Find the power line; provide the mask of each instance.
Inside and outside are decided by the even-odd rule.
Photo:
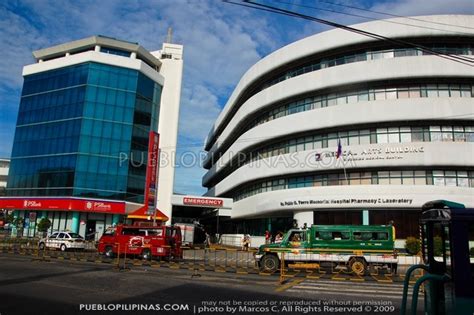
[[[385,12],[377,11],[363,8],[334,2],[325,0],[319,0],[319,2],[321,2],[337,6],[340,6],[349,8],[368,12],[383,15],[389,16],[393,17],[404,18],[415,21],[439,25],[448,26],[460,28],[470,29],[474,29],[474,27],[470,27],[457,25],[446,23],[425,20],[418,18],[400,15],[393,14]]]
[[[372,38],[397,44],[397,45],[414,47],[433,55],[469,66],[474,68],[474,61],[471,59],[438,52],[422,45],[418,45],[404,40],[391,38],[374,33],[354,28],[330,21],[303,14],[267,5],[253,2],[250,0],[243,0],[243,2],[235,2],[231,0],[222,0],[227,3],[255,9],[292,17],[300,18],[342,29],[351,32],[364,36]]]
[[[300,7],[312,9],[340,14],[372,20],[379,20],[377,18],[351,13],[345,12],[329,9],[320,8],[312,6],[306,5],[294,4],[289,2],[281,1],[276,1],[277,3],[292,5]],[[462,32],[449,30],[430,27],[424,26],[405,23],[395,21],[387,20],[380,20],[381,22],[395,24],[408,26],[420,28],[433,30],[452,33],[462,35],[473,35],[470,33]],[[321,2],[333,4],[332,2],[326,1],[321,1]],[[419,19],[414,19],[418,21],[424,21]],[[403,17],[407,19],[412,19],[407,17]],[[401,15],[396,17],[402,17]],[[439,24],[438,22],[433,24]],[[371,12],[370,10],[366,10],[367,11]],[[425,22],[430,22],[429,20]],[[440,23],[443,24],[445,23]],[[451,25],[454,26],[456,25]]]
[[[467,65],[474,66],[474,65],[467,64],[464,62],[472,63],[473,61],[469,58],[455,56],[448,54],[438,52],[430,48],[417,44],[419,45],[403,40],[390,38],[385,36],[370,32],[354,28],[354,27],[344,25],[327,20],[322,19],[275,7],[263,4],[253,2],[252,0],[243,0],[243,2],[251,4],[246,6],[257,9],[263,8],[270,12],[288,16],[300,18],[312,21],[331,26],[372,38],[390,42],[400,45],[407,45],[415,48],[419,48],[424,51],[429,53],[440,57]],[[230,2],[229,3],[238,4],[240,3]],[[229,1],[223,0],[227,2]]]

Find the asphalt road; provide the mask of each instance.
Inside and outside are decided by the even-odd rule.
[[[49,262],[32,261],[30,257],[0,254],[0,315],[31,314],[170,314],[338,314],[398,314],[401,297],[401,285],[344,283],[302,279],[294,279],[281,286],[274,277],[204,272],[198,277],[192,277],[193,271],[162,268],[143,267],[127,271],[116,271],[111,265],[53,260]],[[374,304],[384,304],[383,308]],[[105,307],[108,311],[99,311]]]

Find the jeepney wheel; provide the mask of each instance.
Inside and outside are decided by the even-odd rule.
[[[350,267],[353,273],[360,276],[364,275],[367,269],[367,265],[365,261],[361,258],[353,258],[350,263]]]
[[[274,255],[264,255],[261,262],[261,267],[262,271],[270,272],[274,272],[278,270],[280,262],[279,261],[278,257]]]
[[[111,246],[106,246],[108,247],[105,247],[104,253],[106,257],[111,258],[115,257],[114,256],[113,249]]]
[[[44,250],[45,248],[45,243],[43,242],[42,241],[39,245],[39,250]]]
[[[142,258],[145,260],[151,260],[152,257],[150,249],[144,249],[142,252]]]

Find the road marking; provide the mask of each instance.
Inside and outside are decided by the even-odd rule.
[[[287,284],[279,286],[277,289],[274,290],[277,292],[281,292],[289,289],[295,286],[304,281],[304,279],[296,279]]]
[[[319,294],[334,294],[353,297],[355,296],[362,297],[389,298],[394,299],[400,299],[403,293],[403,285],[393,284],[390,285],[381,283],[360,283],[356,286],[348,282],[322,281],[304,279],[302,282],[298,283],[293,282],[285,286],[281,287],[280,292],[283,291],[296,293]],[[410,287],[408,291],[408,296],[411,297],[412,291],[412,287]]]
[[[377,277],[372,275],[372,278],[376,280],[378,282],[389,283],[393,283],[393,280],[388,278],[389,277],[385,277],[384,279],[377,278]]]
[[[340,277],[340,274],[338,274],[330,278],[333,280],[339,281],[343,281],[348,280],[348,278]]]
[[[342,287],[353,288],[354,286],[355,285],[348,282],[343,283],[341,282],[336,282],[329,280],[307,280],[303,283],[308,286],[320,287],[324,287],[333,285],[337,285],[338,287]],[[404,288],[402,284],[387,284],[371,282],[365,282],[363,283],[359,283],[357,284],[357,288],[375,288],[394,289],[399,289],[400,291]]]
[[[345,293],[341,292],[338,290],[324,290],[324,292],[318,292],[323,294],[327,293],[330,294],[334,294],[352,297],[357,296],[362,296],[367,297],[367,295],[366,294],[362,295],[358,295],[353,293]],[[384,295],[370,294],[370,298],[382,298],[386,299],[387,298],[398,299],[401,297],[397,296],[389,295]],[[293,289],[289,289],[285,292],[300,293],[304,292],[306,293],[310,293],[314,294],[316,292],[312,290],[298,289],[296,290],[292,288]]]
[[[332,290],[336,292],[345,291],[347,291],[355,293],[378,293],[385,294],[383,293],[392,294],[402,294],[402,290],[387,290],[389,289],[382,290],[374,288],[375,289],[354,289],[354,286],[350,287],[344,287],[344,290],[340,287],[335,288],[326,286],[324,287],[307,286],[303,284],[301,284],[293,287],[296,289],[304,289],[316,291],[320,290],[325,291],[330,291]]]

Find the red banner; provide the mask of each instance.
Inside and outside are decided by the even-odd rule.
[[[73,211],[95,212],[102,213],[125,214],[125,202],[119,202],[73,198],[24,198],[20,197],[14,198],[0,198],[0,209],[25,210],[44,210]]]
[[[145,198],[145,204],[147,207],[147,214],[151,215],[155,213],[156,205],[157,181],[157,177],[159,162],[159,134],[153,131],[150,131],[149,136],[148,159],[147,170],[146,175]]]
[[[198,198],[184,197],[183,200],[183,204],[186,205],[205,206],[222,207],[223,205],[223,200],[219,199],[202,198]]]

